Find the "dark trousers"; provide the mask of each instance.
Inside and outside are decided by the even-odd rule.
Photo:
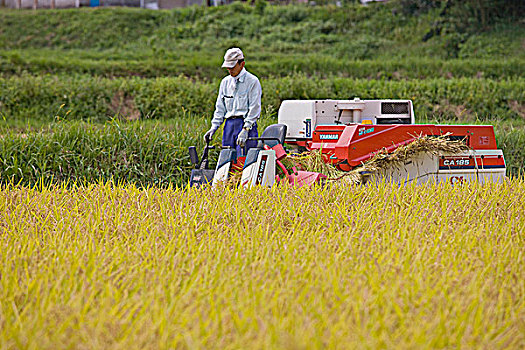
[[[237,144],[237,139],[238,135],[242,130],[245,121],[241,118],[236,118],[234,119],[226,119],[223,132],[222,146],[224,147],[229,146],[237,149],[237,156],[245,156],[249,148],[257,147],[257,141],[247,141],[246,143],[245,150],[241,150],[241,149]],[[249,132],[249,138],[254,137],[258,137],[257,124],[255,122]]]

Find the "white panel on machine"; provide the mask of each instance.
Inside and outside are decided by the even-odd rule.
[[[502,149],[496,150],[490,150],[476,151],[476,154],[480,155],[480,158],[476,157],[476,161],[478,168],[478,178],[479,182],[483,183],[492,182],[503,182],[505,178],[506,174],[506,166]]]
[[[270,187],[275,183],[275,174],[276,154],[274,150],[261,150],[257,152],[257,161],[250,164],[243,169],[241,180],[241,185],[246,188],[249,187],[259,185]]]
[[[443,153],[436,155],[422,153],[407,162],[401,163],[385,169],[371,176],[369,182],[376,183],[384,181],[405,184],[416,180],[418,184],[429,182],[447,182],[456,185],[467,182],[502,182],[505,178],[505,167],[502,150],[471,150],[453,154]]]
[[[315,107],[315,100],[284,100],[281,105],[278,112],[278,123],[287,125],[287,132],[286,139],[302,139],[311,137],[312,129],[312,121],[314,117]]]

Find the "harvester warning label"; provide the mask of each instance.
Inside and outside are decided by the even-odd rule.
[[[259,166],[257,175],[256,182],[255,184],[257,185],[261,183],[262,183],[265,169],[267,162],[268,155],[262,155],[261,157],[261,161]]]
[[[305,136],[308,138],[312,137],[311,136],[311,119],[306,119],[305,123],[306,125],[306,129]]]
[[[479,139],[479,145],[488,145],[490,144],[490,140],[488,136],[480,136]]]

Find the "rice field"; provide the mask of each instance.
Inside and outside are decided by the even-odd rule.
[[[513,178],[501,184],[434,185],[400,187],[388,184],[369,186],[345,186],[338,184],[301,189],[282,186],[245,190],[226,188],[202,190],[183,188],[140,188],[108,182],[82,186],[66,185],[28,187],[7,185],[0,190],[0,349],[165,349],[169,348],[214,349],[390,348],[411,349],[432,348],[521,349],[525,347],[525,208],[525,180]]]

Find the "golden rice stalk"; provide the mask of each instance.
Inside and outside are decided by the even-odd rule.
[[[227,180],[225,181],[225,185],[229,187],[236,187],[240,184],[242,176],[242,170],[237,170],[235,171],[231,171],[229,175]]]

